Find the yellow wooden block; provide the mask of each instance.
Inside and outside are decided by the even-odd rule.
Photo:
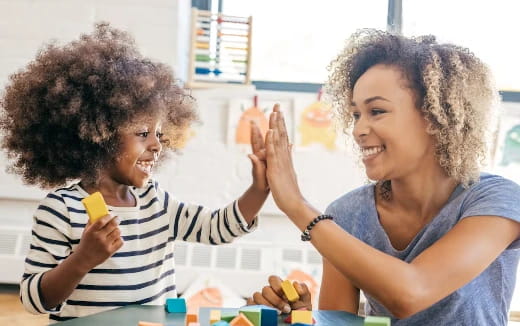
[[[312,325],[313,323],[312,311],[302,310],[293,310],[291,313],[291,324],[294,324],[299,323]]]
[[[105,202],[101,193],[99,192],[95,192],[89,196],[81,200],[81,201],[85,207],[91,223],[95,222],[100,218],[104,216],[109,214],[108,208]]]
[[[163,326],[163,324],[161,323],[149,322],[143,321],[139,321],[138,324],[138,326]]]
[[[298,300],[300,298],[296,290],[291,282],[292,281],[286,280],[281,283],[282,289],[289,302],[294,302]]]
[[[210,325],[217,322],[221,320],[221,311],[219,310],[211,310],[210,313]]]

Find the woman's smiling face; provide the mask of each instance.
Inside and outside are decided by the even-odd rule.
[[[402,177],[421,170],[422,166],[431,166],[435,156],[435,142],[433,137],[426,132],[428,124],[416,106],[414,92],[406,86],[407,82],[401,71],[393,66],[378,64],[368,69],[355,83],[352,94],[352,113],[355,120],[353,135],[360,148],[367,175],[372,180],[387,180]]]

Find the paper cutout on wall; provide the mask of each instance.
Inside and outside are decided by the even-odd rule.
[[[333,122],[333,115],[331,106],[321,101],[318,101],[313,103],[304,109],[297,118],[299,122],[297,129],[299,134],[299,141],[296,146],[304,147],[308,147],[314,144],[319,144],[330,150],[336,150],[336,142],[337,134]]]
[[[249,150],[250,146],[250,142],[251,120],[255,121],[259,127],[264,138],[268,128],[268,123],[269,115],[272,111],[273,106],[278,103],[284,115],[289,133],[291,136],[292,126],[292,114],[289,114],[292,107],[291,100],[284,99],[276,100],[264,100],[256,97],[252,99],[234,99],[229,102],[228,127],[227,141],[229,145],[236,145],[245,149]]]
[[[182,297],[186,298],[188,310],[189,313],[198,313],[199,307],[238,307],[245,304],[245,300],[239,295],[220,280],[220,279],[208,274],[206,275],[200,275],[183,293]]]
[[[520,164],[520,124],[514,126],[509,130],[507,132],[504,140],[502,158],[500,165],[504,166],[508,166],[509,164],[514,163]]]
[[[252,106],[245,111],[242,105],[241,109],[243,112],[240,117],[236,130],[235,137],[235,142],[238,144],[250,144],[251,128],[251,121],[254,121],[260,129],[260,130],[264,138],[268,128],[268,119],[266,115],[270,109],[266,108],[260,109],[258,106],[258,97],[254,96],[253,106]]]

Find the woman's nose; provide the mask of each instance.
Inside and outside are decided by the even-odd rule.
[[[359,139],[369,134],[370,130],[370,124],[368,120],[369,119],[366,119],[361,115],[355,123],[353,129],[353,135],[355,139]]]

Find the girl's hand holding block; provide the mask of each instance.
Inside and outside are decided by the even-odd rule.
[[[83,260],[86,264],[86,269],[89,270],[102,263],[120,248],[123,244],[119,227],[119,221],[117,217],[111,217],[107,206],[100,192],[95,192],[81,201],[86,209],[89,219],[84,231],[79,245],[76,252],[83,257]]]

